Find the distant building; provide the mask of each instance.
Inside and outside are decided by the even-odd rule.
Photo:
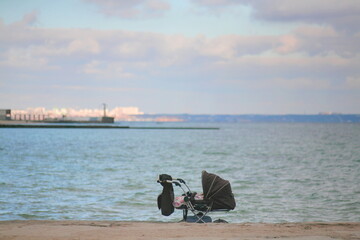
[[[11,120],[11,109],[0,109],[0,120]]]

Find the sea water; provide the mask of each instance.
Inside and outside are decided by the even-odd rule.
[[[162,216],[157,207],[157,196],[163,189],[156,181],[158,174],[166,173],[185,180],[193,191],[202,192],[201,179],[201,170],[206,170],[230,181],[237,205],[234,211],[210,214],[214,218],[221,218],[231,222],[255,222],[360,221],[360,124],[283,123],[189,124],[184,123],[162,124],[146,124],[161,127],[171,126],[182,127],[192,126],[209,127],[219,127],[219,130],[109,129],[0,129],[0,220],[48,219],[57,220],[69,219],[84,220],[155,221],[179,221],[182,217],[182,211],[177,210],[169,217]],[[175,195],[182,195],[181,189],[175,186]]]

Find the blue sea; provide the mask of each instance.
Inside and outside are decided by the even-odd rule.
[[[201,171],[206,170],[230,181],[237,205],[234,211],[209,214],[215,219],[221,218],[233,223],[252,222],[266,222],[270,223],[319,221],[328,222],[338,221],[347,222],[351,221],[360,222],[360,124],[282,123],[213,123],[209,124],[171,123],[116,123],[120,125],[166,127],[219,127],[219,130],[107,129],[0,129],[0,220],[23,220],[27,219],[64,220],[70,219],[79,220],[151,221],[174,222],[181,220],[183,211],[177,210],[169,217],[162,216],[157,207],[156,198],[163,188],[156,181],[158,174],[165,173],[185,180],[193,191],[202,192]],[[175,195],[181,195],[181,189],[175,187]]]

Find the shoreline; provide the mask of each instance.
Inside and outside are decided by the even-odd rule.
[[[315,222],[293,223],[211,223],[199,224],[189,223],[157,222],[96,221],[58,220],[14,220],[12,221],[0,221],[0,240],[21,240],[19,239],[36,240],[55,239],[59,240],[88,239],[102,239],[106,240],[115,239],[146,239],[151,240],[168,239],[189,240],[187,239],[202,240],[206,239],[215,240],[219,239],[262,240],[268,239],[293,240],[330,240],[343,239],[347,240],[360,239],[360,222]]]

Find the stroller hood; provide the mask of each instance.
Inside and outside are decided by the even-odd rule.
[[[213,202],[211,210],[224,209],[231,210],[235,208],[236,204],[234,196],[232,192],[231,186],[229,181],[225,180],[214,174],[203,171],[202,174],[202,183],[204,198],[212,201]]]

